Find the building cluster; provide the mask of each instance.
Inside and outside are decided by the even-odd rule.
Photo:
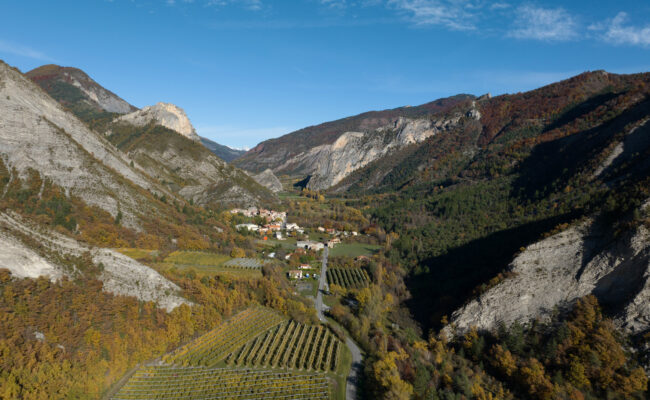
[[[318,276],[317,274],[306,272],[304,271],[313,269],[313,267],[309,264],[302,264],[296,269],[295,269],[288,271],[288,274],[289,278],[294,279],[310,278],[310,275],[315,278],[319,277]]]
[[[238,230],[245,229],[249,231],[257,232],[265,234],[269,233],[273,233],[277,238],[281,239],[282,237],[281,231],[291,232],[304,233],[304,229],[293,223],[276,222],[272,222],[261,226],[256,224],[250,223],[245,223],[236,225],[235,228]]]
[[[325,228],[321,226],[320,225],[317,229],[319,232],[326,233],[333,236],[341,236],[341,235],[346,237],[351,236],[358,236],[358,232],[356,231],[339,231],[333,228]]]
[[[271,210],[263,209],[259,209],[255,207],[250,207],[246,209],[237,208],[229,210],[231,214],[241,214],[248,217],[254,217],[258,216],[264,218],[268,224],[269,223],[279,221],[283,223],[286,221],[287,213],[283,211],[283,212]]]
[[[323,249],[325,245],[323,243],[310,240],[305,240],[307,241],[297,241],[296,243],[296,247],[301,249],[318,251]]]
[[[258,232],[264,234],[272,234],[278,239],[283,239],[281,231],[291,232],[304,233],[304,229],[295,223],[286,223],[287,213],[272,210],[262,209],[258,209],[255,207],[251,207],[246,209],[237,208],[230,210],[230,213],[235,214],[241,214],[248,217],[262,217],[267,223],[263,225],[259,225],[251,223],[244,223],[236,225],[237,230],[245,229],[249,231]]]

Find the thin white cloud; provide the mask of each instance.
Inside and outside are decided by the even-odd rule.
[[[454,30],[472,30],[476,29],[476,10],[480,6],[469,0],[388,0],[388,5],[406,14],[411,21],[417,25],[436,25],[445,27]]]
[[[339,9],[341,10],[347,8],[348,5],[346,0],[320,0],[320,3],[328,8]]]
[[[576,21],[567,11],[562,8],[549,9],[528,5],[519,7],[516,11],[515,28],[508,33],[508,36],[520,39],[530,39],[548,41],[565,41],[578,38],[577,28],[578,28]]]
[[[638,45],[646,47],[650,46],[650,25],[639,27],[629,25],[625,25],[628,19],[628,14],[624,12],[619,12],[605,27],[606,30],[602,37],[606,42],[617,44]],[[592,25],[591,29],[600,30],[602,25]]]
[[[206,0],[202,1],[188,0],[165,0],[166,4],[170,6],[174,6],[180,3],[189,4],[197,4],[209,7],[224,7],[232,5],[237,5],[249,10],[256,11],[263,9],[264,5],[262,0]]]
[[[0,53],[6,53],[19,56],[38,60],[52,62],[56,61],[42,52],[29,47],[6,41],[0,39]]]
[[[500,2],[495,2],[497,3],[492,3],[489,8],[492,10],[501,10],[508,9],[512,6],[508,3]]]

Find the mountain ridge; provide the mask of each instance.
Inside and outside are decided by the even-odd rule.
[[[229,163],[236,159],[240,157],[248,151],[242,150],[232,148],[228,146],[220,144],[210,139],[202,137],[200,139],[203,145],[211,151],[218,157]]]
[[[53,64],[47,64],[28,71],[25,75],[39,85],[58,101],[69,107],[88,112],[93,110],[117,114],[125,114],[138,109],[109,90],[101,86],[82,70],[74,67],[64,67]]]

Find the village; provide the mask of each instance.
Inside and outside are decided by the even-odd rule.
[[[290,280],[318,279],[318,274],[312,272],[318,268],[314,263],[317,254],[326,247],[331,249],[342,243],[341,238],[359,236],[357,231],[340,231],[333,228],[327,228],[319,226],[311,231],[313,236],[319,235],[322,240],[310,240],[309,229],[300,226],[296,223],[287,222],[287,213],[283,211],[277,211],[252,207],[244,209],[240,208],[231,209],[229,213],[242,215],[259,223],[247,222],[234,225],[238,231],[256,234],[262,242],[268,242],[272,240],[283,241],[290,239],[295,240],[295,246],[292,251],[282,257],[295,267],[286,272]],[[266,256],[272,258],[276,258],[276,253],[272,252]],[[301,260],[306,262],[300,262],[296,267],[296,260]]]

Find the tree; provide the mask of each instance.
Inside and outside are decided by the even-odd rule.
[[[399,373],[396,362],[408,358],[407,354],[400,350],[400,352],[391,351],[373,365],[374,379],[384,388],[383,398],[387,400],[405,400],[409,399],[413,393],[413,388],[411,384],[402,380]]]
[[[234,258],[240,258],[245,257],[245,253],[244,250],[238,247],[234,247],[231,252],[230,256]]]

